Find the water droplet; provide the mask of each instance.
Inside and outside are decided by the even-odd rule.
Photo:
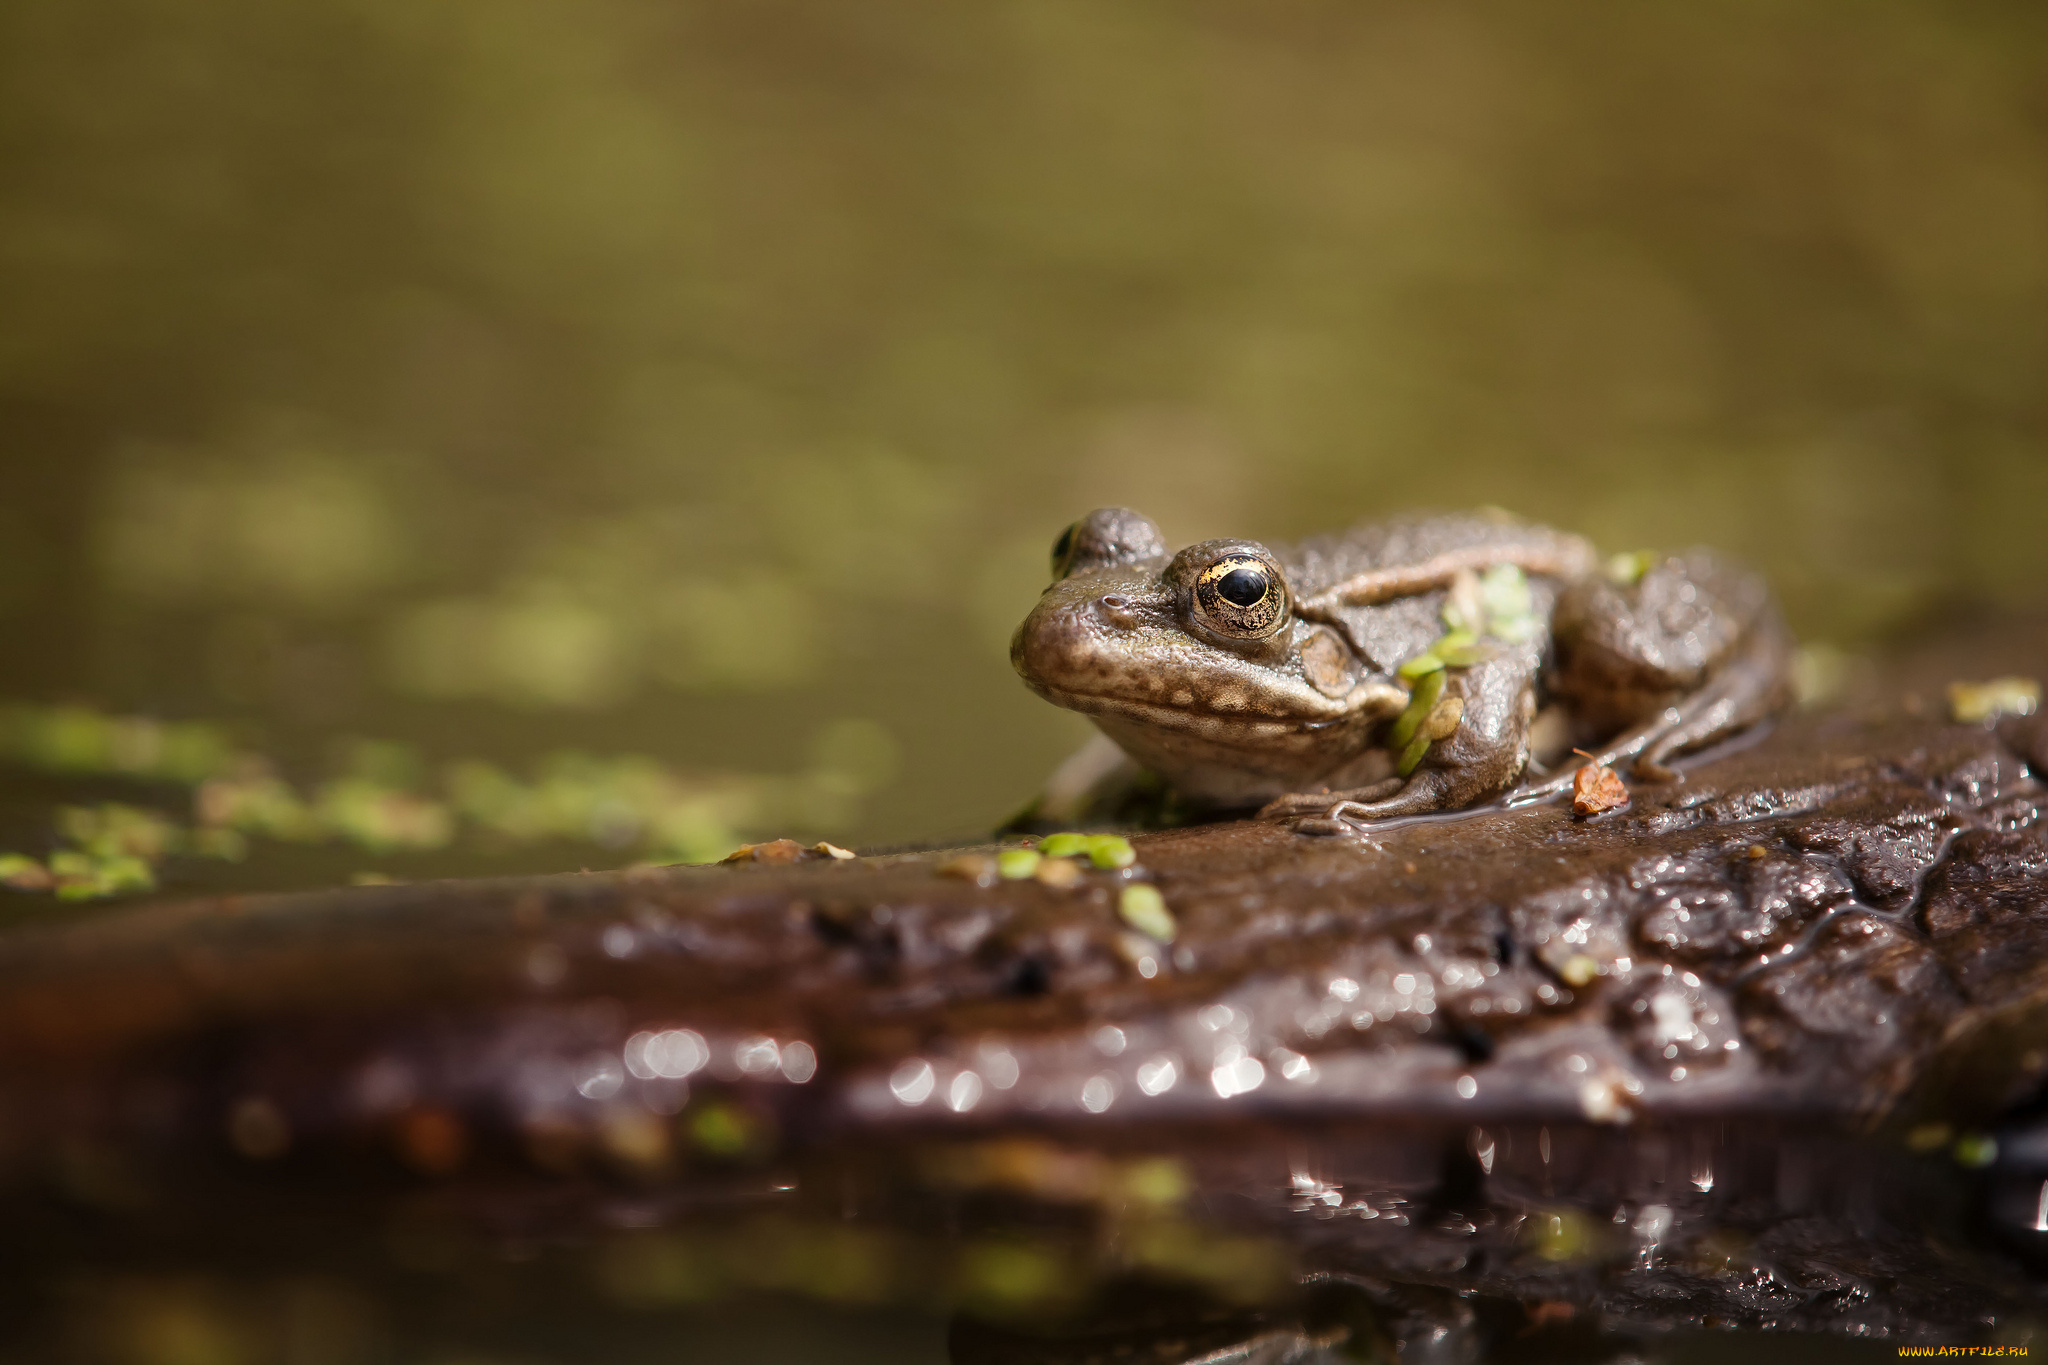
[[[692,1029],[636,1032],[624,1047],[624,1060],[627,1070],[640,1079],[682,1079],[703,1068],[710,1061],[710,1050],[704,1038]]]
[[[1211,1072],[1211,1083],[1219,1097],[1227,1099],[1256,1090],[1265,1080],[1265,1066],[1255,1057],[1239,1056],[1233,1060],[1217,1065]]]
[[[759,1075],[780,1070],[780,1049],[775,1039],[764,1036],[755,1036],[744,1040],[734,1047],[734,1063],[743,1074]]]
[[[1179,1064],[1172,1056],[1162,1054],[1143,1063],[1137,1068],[1136,1075],[1138,1085],[1141,1091],[1148,1096],[1157,1096],[1172,1088],[1178,1081],[1180,1074]]]
[[[780,1068],[785,1079],[792,1083],[801,1084],[812,1078],[817,1068],[816,1054],[810,1045],[802,1041],[793,1041],[780,1049]]]
[[[999,1090],[1008,1090],[1016,1084],[1020,1074],[1020,1067],[1012,1052],[1000,1045],[984,1045],[979,1052],[980,1070],[990,1085]]]
[[[923,1059],[913,1058],[901,1064],[892,1074],[889,1080],[889,1087],[898,1100],[906,1106],[918,1106],[931,1096],[936,1084],[936,1076],[930,1064]]]

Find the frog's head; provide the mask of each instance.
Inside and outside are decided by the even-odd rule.
[[[1389,679],[1371,676],[1328,628],[1297,617],[1281,560],[1257,542],[1230,539],[1201,542],[1169,557],[1155,524],[1128,509],[1100,509],[1068,527],[1053,547],[1054,580],[1013,638],[1011,661],[1032,689],[1055,704],[1087,714],[1141,764],[1159,773],[1188,795],[1226,804],[1254,801],[1307,784],[1363,749],[1372,725],[1401,710],[1407,695]]]

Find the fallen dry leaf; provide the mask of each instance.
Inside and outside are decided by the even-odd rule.
[[[1627,788],[1612,767],[1588,762],[1576,771],[1573,782],[1573,809],[1575,816],[1584,817],[1628,807],[1631,799]]]

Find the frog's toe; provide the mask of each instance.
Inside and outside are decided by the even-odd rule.
[[[1327,793],[1289,793],[1273,800],[1258,810],[1254,818],[1262,821],[1277,822],[1303,817],[1327,808],[1329,801]]]
[[[1376,821],[1438,812],[1456,805],[1449,778],[1442,771],[1426,770],[1408,779],[1392,778],[1368,788],[1340,792],[1301,794],[1280,799],[1260,812],[1261,817],[1285,822],[1298,833],[1319,835],[1356,833]],[[1278,809],[1288,802],[1297,803]]]
[[[1256,818],[1263,821],[1286,823],[1303,830],[1305,822],[1329,823],[1339,818],[1337,813],[1345,808],[1365,809],[1365,804],[1387,797],[1400,790],[1404,784],[1401,778],[1390,778],[1368,787],[1348,790],[1292,793],[1277,798],[1258,811]],[[1340,823],[1323,832],[1335,833],[1349,827]]]
[[[1372,822],[1371,803],[1342,799],[1315,810],[1287,817],[1284,821],[1290,830],[1299,834],[1318,837],[1332,837],[1358,834]]]

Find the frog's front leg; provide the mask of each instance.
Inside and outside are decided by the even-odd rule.
[[[1353,831],[1366,822],[1463,808],[1494,797],[1512,787],[1528,763],[1528,730],[1535,708],[1532,684],[1538,646],[1532,643],[1508,648],[1495,658],[1444,674],[1441,694],[1429,711],[1436,727],[1400,737],[1404,748],[1418,739],[1428,741],[1411,772],[1366,787],[1286,795],[1260,810],[1259,819],[1285,822],[1304,834],[1329,834]]]

